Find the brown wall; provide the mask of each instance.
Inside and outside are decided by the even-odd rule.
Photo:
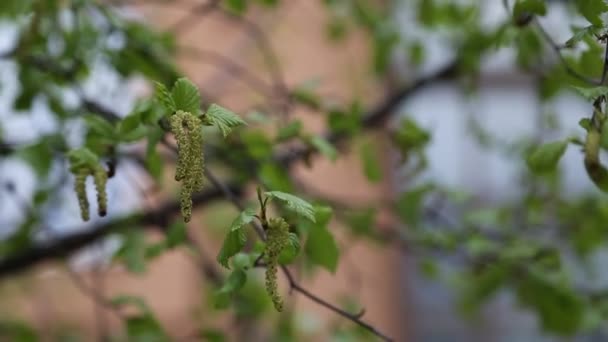
[[[337,45],[329,44],[324,37],[324,11],[317,1],[301,0],[297,1],[284,1],[285,5],[271,12],[254,11],[249,18],[261,24],[278,56],[287,85],[293,85],[315,78],[322,80],[321,92],[342,100],[362,95],[371,104],[381,88],[370,73],[365,39],[356,35]],[[402,342],[407,324],[401,306],[404,290],[400,284],[400,255],[379,246],[353,240],[334,224],[343,252],[337,274],[333,275],[321,270],[313,279],[302,279],[303,283],[316,293],[332,302],[344,295],[354,295],[366,309],[364,319]],[[132,276],[117,266],[105,271],[105,290],[107,295],[127,293],[144,295],[172,336],[180,336],[198,323],[192,316],[201,303],[201,286],[206,281],[200,278],[190,258],[182,251],[174,251],[156,260],[145,276]],[[95,310],[90,298],[82,295],[59,265],[47,265],[17,281],[6,281],[0,284],[0,292],[9,293],[15,304],[0,306],[0,312],[17,308],[42,327],[52,326],[58,321],[86,327],[92,334],[95,329]],[[375,186],[369,185],[362,174],[358,159],[348,154],[334,163],[316,157],[312,170],[298,165],[295,176],[308,188],[350,203],[362,203],[378,201],[391,197],[390,188],[386,183]],[[240,26],[220,15],[212,14],[198,21],[179,37],[180,44],[216,51],[235,60],[261,77],[268,79],[264,61],[252,40]],[[229,108],[241,112],[264,99],[215,67],[183,56],[180,60],[187,74],[200,85],[201,89]],[[168,27],[186,13],[178,7],[150,6],[143,7],[146,18],[162,28]],[[287,299],[298,309],[313,313],[323,323],[340,322],[336,316],[301,296],[295,294]],[[217,241],[209,237],[200,226],[207,216],[202,213],[189,227],[202,243],[206,254],[213,260],[219,247]],[[298,109],[294,115],[301,117],[310,131],[320,132],[323,128],[323,116]],[[105,316],[112,326],[118,326],[118,321],[107,311]],[[222,324],[230,324],[229,318],[210,318]],[[288,296],[285,287],[283,293]]]

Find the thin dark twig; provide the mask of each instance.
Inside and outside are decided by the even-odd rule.
[[[206,61],[219,67],[228,74],[241,81],[253,90],[268,98],[273,96],[273,89],[263,80],[258,77],[249,70],[241,66],[228,57],[222,55],[212,50],[207,50],[189,46],[179,47],[179,52],[194,59],[198,62],[204,62]]]
[[[602,78],[602,82],[597,81],[580,74],[570,67],[570,66],[563,56],[561,52],[561,48],[551,37],[538,21],[537,19],[533,19],[533,22],[545,40],[551,47],[554,51],[560,61],[560,62],[568,74],[577,79],[592,85],[598,85],[602,84],[605,76],[605,72]]]
[[[289,271],[286,266],[281,266],[282,270],[289,282],[290,288],[300,293],[320,305],[359,325],[385,341],[392,341],[392,339],[381,332],[373,326],[361,320],[362,315],[366,312],[363,310],[354,314],[346,311],[326,301],[315,295],[297,283]]]
[[[87,286],[82,278],[74,271],[68,268],[67,267],[66,271],[73,283],[80,291],[84,295],[90,298],[96,304],[107,309],[115,315],[121,321],[125,319],[125,317],[123,313],[119,311],[117,307],[112,304],[109,300],[99,293],[94,289]]]
[[[197,4],[189,10],[187,14],[171,26],[168,30],[169,31],[176,35],[183,32],[186,29],[195,27],[198,21],[207,15],[213,12],[218,6],[221,0],[210,0],[209,2],[201,4]]]
[[[289,89],[286,83],[284,75],[277,55],[271,44],[269,39],[261,28],[254,22],[242,16],[235,15],[225,10],[220,9],[219,13],[222,13],[225,17],[234,21],[242,25],[245,29],[247,33],[256,43],[257,48],[263,56],[269,72],[272,78],[275,89],[281,97],[289,94]]]
[[[360,314],[352,314],[326,301],[315,295],[297,283],[289,270],[286,266],[281,266],[281,270],[288,280],[290,285],[290,289],[294,290],[301,293],[306,297],[345,318],[361,326],[385,341],[392,341],[392,339],[388,337],[371,325],[365,322],[360,319]],[[216,177],[208,170],[206,170],[205,175],[215,187],[221,189],[224,194],[225,192],[226,199],[230,201],[235,207],[242,211],[245,207],[236,196],[233,195],[228,187],[227,187]],[[260,238],[265,239],[264,229],[259,222],[253,221],[251,224]]]

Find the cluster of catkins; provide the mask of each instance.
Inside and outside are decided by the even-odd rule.
[[[107,202],[106,185],[108,177],[106,170],[100,165],[96,165],[95,167],[82,167],[72,170],[75,176],[75,183],[74,188],[78,198],[81,216],[84,221],[88,221],[90,219],[89,206],[86,190],[86,180],[88,176],[92,176],[96,187],[98,207],[98,214],[101,216],[105,216],[107,212]]]
[[[283,302],[278,292],[277,278],[278,268],[278,263],[279,255],[288,244],[289,242],[289,224],[282,218],[271,218],[268,222],[266,246],[264,252],[266,266],[265,281],[266,289],[277,311],[282,311],[283,307]]]
[[[199,117],[189,112],[181,111],[176,111],[169,119],[171,130],[176,139],[178,148],[178,158],[175,177],[176,181],[182,182],[181,192],[180,190],[181,211],[185,222],[189,222],[192,214],[192,193],[202,190],[204,161],[203,152],[203,137],[201,129],[202,123]]]

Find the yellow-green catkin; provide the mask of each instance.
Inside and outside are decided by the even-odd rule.
[[[266,246],[264,252],[266,266],[265,281],[266,289],[277,311],[282,311],[283,307],[283,302],[278,292],[277,276],[278,270],[278,259],[280,254],[288,244],[289,240],[289,224],[282,218],[274,218],[269,220],[268,224]]]
[[[99,216],[105,216],[107,213],[107,200],[106,185],[108,177],[107,173],[104,168],[100,166],[95,171],[93,175],[97,194],[98,212]]]
[[[75,180],[74,189],[76,193],[78,200],[81,216],[84,221],[88,221],[90,217],[89,210],[89,203],[87,198],[86,189],[86,179],[89,173],[87,169],[80,169],[75,175]]]
[[[178,111],[170,117],[170,122],[171,130],[176,139],[178,148],[178,158],[176,167],[175,180],[182,183],[180,194],[181,211],[185,222],[189,222],[192,214],[192,193],[202,190],[204,177],[203,172],[204,166],[202,124],[201,120],[194,114],[182,111]]]

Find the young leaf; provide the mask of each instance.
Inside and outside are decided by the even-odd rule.
[[[146,341],[165,342],[169,342],[170,340],[159,323],[152,314],[148,313],[140,316],[130,317],[126,320],[127,332],[130,341]]]
[[[240,252],[245,245],[247,238],[245,233],[243,229],[239,229],[233,230],[231,229],[227,235],[225,239],[222,247],[217,257],[217,261],[223,266],[230,269],[229,262],[228,264],[229,259],[235,255]]]
[[[608,94],[608,86],[596,86],[598,87],[587,88],[577,87],[573,87],[578,93],[586,99],[590,101],[594,101],[595,100],[601,96],[607,96]]]
[[[174,102],[175,106],[175,110],[180,110],[198,115],[202,111],[200,110],[201,104],[201,99],[198,87],[186,78],[179,78],[175,83],[172,90],[172,98]]]
[[[317,110],[321,109],[321,98],[317,94],[313,92],[314,85],[310,83],[295,87],[297,88],[293,89],[291,95],[295,101],[311,108]]]
[[[232,222],[230,229],[230,231],[235,231],[240,229],[244,226],[252,222],[255,217],[256,213],[254,209],[249,208],[241,212],[237,218]]]
[[[296,196],[286,193],[278,191],[274,191],[270,192],[266,192],[265,195],[271,198],[275,198],[284,202],[287,208],[295,213],[304,217],[308,219],[313,222],[315,222],[315,210],[311,204],[304,200]]]
[[[183,243],[187,240],[187,227],[185,223],[181,220],[176,220],[171,225],[168,230],[166,236],[166,246],[169,248],[173,248]]]
[[[236,269],[229,275],[224,284],[220,289],[219,292],[229,294],[233,293],[238,290],[242,288],[246,281],[246,272],[241,269]]]
[[[538,146],[527,158],[527,165],[533,172],[539,174],[548,172],[555,169],[559,161],[565,152],[569,141],[557,141],[555,142],[549,143]]]
[[[226,5],[228,9],[236,13],[237,14],[243,14],[247,8],[247,0],[227,0]]]
[[[236,114],[231,111],[216,104],[212,104],[207,110],[205,116],[209,123],[218,127],[222,133],[225,138],[232,130],[232,129],[241,125],[246,125],[246,122],[242,119]]]
[[[281,142],[286,141],[292,138],[299,136],[301,132],[303,126],[301,121],[300,120],[296,120],[292,122],[291,122],[283,127],[281,127],[277,134],[276,141]]]
[[[171,94],[164,84],[157,82],[155,84],[155,97],[158,102],[168,110],[171,112],[177,111],[175,102]]]
[[[547,11],[546,7],[545,0],[518,0],[514,6],[513,14],[515,18],[519,18],[522,14],[528,14],[545,15]]]
[[[575,2],[578,10],[580,14],[584,16],[587,20],[595,26],[602,26],[603,22],[601,18],[602,13],[608,12],[608,4],[603,0],[576,0]]]
[[[110,123],[104,119],[96,115],[89,114],[83,117],[88,126],[90,130],[98,134],[103,137],[114,140],[117,136],[116,135],[114,126]]]
[[[324,138],[320,136],[313,136],[309,138],[309,143],[323,155],[332,161],[336,160],[338,156],[338,153],[335,147]]]
[[[375,149],[375,146],[370,142],[366,142],[361,146],[360,151],[360,155],[361,161],[363,165],[364,172],[368,180],[375,183],[380,181],[382,178],[382,173]]]
[[[306,242],[306,252],[312,262],[325,268],[330,272],[335,273],[337,267],[339,256],[339,250],[336,242],[332,234],[330,233],[325,225],[315,224],[310,230],[308,239]]]

